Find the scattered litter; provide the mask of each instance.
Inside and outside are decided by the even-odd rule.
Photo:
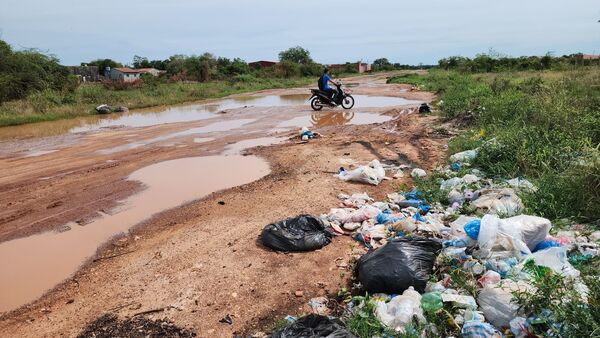
[[[450,161],[455,162],[466,163],[464,162],[469,163],[474,159],[475,159],[478,153],[478,152],[477,148],[473,150],[469,150],[457,153],[450,156]]]
[[[262,241],[264,245],[275,250],[282,251],[306,251],[315,250],[327,245],[331,242],[332,235],[325,227],[322,221],[318,218],[308,215],[301,215],[296,217],[270,224],[265,227],[262,232]]]
[[[316,337],[355,338],[355,336],[346,329],[341,321],[337,319],[315,314],[311,314],[300,318],[283,328],[272,333],[271,338],[295,338]]]
[[[329,315],[331,312],[327,305],[329,300],[325,297],[317,297],[315,298],[310,299],[309,303],[308,303],[311,308],[313,313],[315,314],[322,315]]]
[[[318,133],[310,131],[307,127],[302,127],[300,131],[299,130],[299,135],[302,141],[307,141],[314,138],[321,137],[322,135]]]
[[[231,316],[232,315],[226,314],[223,318],[219,320],[220,323],[224,323],[226,324],[231,325],[233,324],[233,320]]]
[[[421,295],[417,292],[411,286],[402,293],[402,295],[394,297],[387,303],[378,299],[376,302],[375,315],[384,325],[397,331],[402,331],[407,324],[411,323],[414,315],[422,321],[424,319],[421,307]]]
[[[415,178],[418,177],[425,177],[427,174],[425,170],[418,168],[414,168],[411,173],[411,177]]]
[[[397,238],[378,249],[369,252],[361,257],[357,263],[358,277],[365,290],[372,294],[380,292],[391,294],[400,294],[412,286],[418,292],[424,292],[426,284],[433,269],[433,265],[438,252],[441,248],[440,244],[432,240],[420,238]]]
[[[381,163],[377,160],[373,160],[366,166],[361,166],[357,168],[350,171],[342,170],[337,174],[337,177],[345,181],[354,181],[373,185],[377,185],[384,179],[385,175],[385,171]]]

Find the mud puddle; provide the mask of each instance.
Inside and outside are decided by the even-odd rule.
[[[107,214],[84,226],[71,223],[64,226],[62,232],[49,232],[6,242],[0,244],[0,311],[7,311],[32,301],[74,273],[85,260],[93,256],[99,246],[117,234],[128,231],[131,227],[147,219],[152,215],[178,206],[184,203],[201,198],[213,192],[252,182],[268,174],[270,170],[268,163],[257,156],[228,155],[224,156],[191,157],[157,163],[136,171],[130,175],[128,179],[142,182],[147,187],[143,191],[125,200],[121,208],[115,213]]]
[[[390,120],[394,117],[372,113],[365,113],[348,110],[346,111],[336,111],[314,112],[309,116],[301,116],[283,122],[276,126],[277,128],[298,127],[309,127],[311,126],[316,128],[330,126],[341,126],[349,124],[355,125],[359,125],[377,123],[382,123]]]
[[[216,118],[220,116],[219,112],[247,107],[270,107],[305,106],[309,109],[309,95],[301,94],[288,95],[241,96],[207,102],[172,106],[133,110],[127,113],[102,115],[96,115],[56,121],[52,121],[0,128],[0,139],[28,138],[60,135],[70,133],[75,133],[106,129],[126,127],[144,127],[169,123],[198,121],[208,119]],[[417,104],[421,102],[397,97],[360,95],[352,95],[355,99],[355,108],[368,107],[375,108]]]

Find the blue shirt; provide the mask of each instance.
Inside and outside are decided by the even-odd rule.
[[[323,81],[322,85],[324,90],[329,89],[329,87],[328,83],[330,79],[329,75],[325,74],[324,74],[322,78],[322,83]]]

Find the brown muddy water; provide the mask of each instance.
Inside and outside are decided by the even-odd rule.
[[[161,124],[207,120],[203,126],[193,125],[175,132],[170,131],[151,138],[143,138],[137,129],[124,136],[123,143],[108,149],[101,149],[85,156],[105,155],[147,146],[189,138],[192,143],[202,144],[233,135],[242,140],[225,146],[222,155],[186,158],[156,163],[130,174],[129,179],[142,182],[147,188],[123,201],[120,207],[84,226],[73,223],[65,224],[62,232],[48,232],[28,237],[0,243],[0,312],[10,310],[32,301],[71,275],[88,259],[93,256],[100,245],[116,235],[125,232],[153,215],[203,197],[213,192],[245,184],[269,174],[269,164],[257,157],[238,155],[246,148],[283,142],[286,138],[269,136],[269,132],[286,131],[305,126],[311,128],[385,122],[393,117],[370,112],[359,112],[360,108],[376,108],[417,104],[421,102],[394,97],[354,95],[356,106],[350,110],[332,109],[315,112],[310,109],[307,95],[268,95],[264,96],[241,96],[199,103],[132,111],[124,114],[98,115],[74,119],[0,128],[0,139],[25,138],[65,134],[52,144],[48,144],[47,138],[33,139],[35,147],[27,146],[15,152],[23,156],[46,156],[69,144],[63,139],[77,139],[74,133],[124,127],[147,127]],[[245,113],[246,107],[280,107],[284,106],[302,106],[282,113],[272,108]],[[239,109],[240,114],[226,115],[220,113],[229,109]]]
[[[253,156],[229,155],[185,158],[157,163],[141,169],[131,174],[129,179],[142,182],[146,189],[124,201],[122,206],[112,215],[106,214],[88,225],[67,224],[64,232],[49,232],[6,242],[0,243],[0,311],[7,311],[34,300],[75,272],[82,263],[94,255],[99,245],[117,234],[128,231],[131,227],[147,219],[152,215],[178,206],[184,203],[201,198],[213,192],[249,183],[267,175],[270,171],[268,163],[259,157]]]
[[[128,127],[144,127],[168,123],[200,121],[219,117],[221,112],[232,109],[241,109],[247,107],[270,107],[305,106],[309,109],[309,95],[295,95],[242,96],[200,103],[132,110],[126,113],[102,115],[95,115],[63,120],[36,123],[19,126],[13,126],[0,128],[0,139],[27,138],[59,135],[69,133],[77,133],[97,130],[105,128]],[[355,109],[366,108],[376,108],[405,105],[417,104],[421,102],[397,97],[358,95],[353,95],[355,99]]]

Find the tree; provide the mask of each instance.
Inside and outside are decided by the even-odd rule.
[[[310,52],[300,46],[296,46],[288,49],[279,53],[279,60],[282,62],[290,62],[300,64],[308,64],[314,62],[310,56]]]
[[[124,66],[120,63],[111,59],[97,59],[87,63],[83,63],[80,65],[97,66],[100,74],[104,74],[105,71],[107,67],[114,68],[122,67]]]
[[[24,98],[33,92],[46,90],[67,91],[71,91],[75,89],[78,83],[75,77],[70,75],[67,68],[59,64],[59,60],[54,56],[41,53],[34,49],[22,51],[13,51],[9,44],[0,39],[0,103],[11,100],[15,100]]]
[[[137,55],[134,55],[133,60],[133,67],[137,69],[142,68],[151,68],[151,64],[150,63],[146,57],[142,57]]]
[[[393,69],[393,65],[391,64],[387,58],[380,58],[373,61],[373,70],[377,71],[386,70],[391,70]]]

